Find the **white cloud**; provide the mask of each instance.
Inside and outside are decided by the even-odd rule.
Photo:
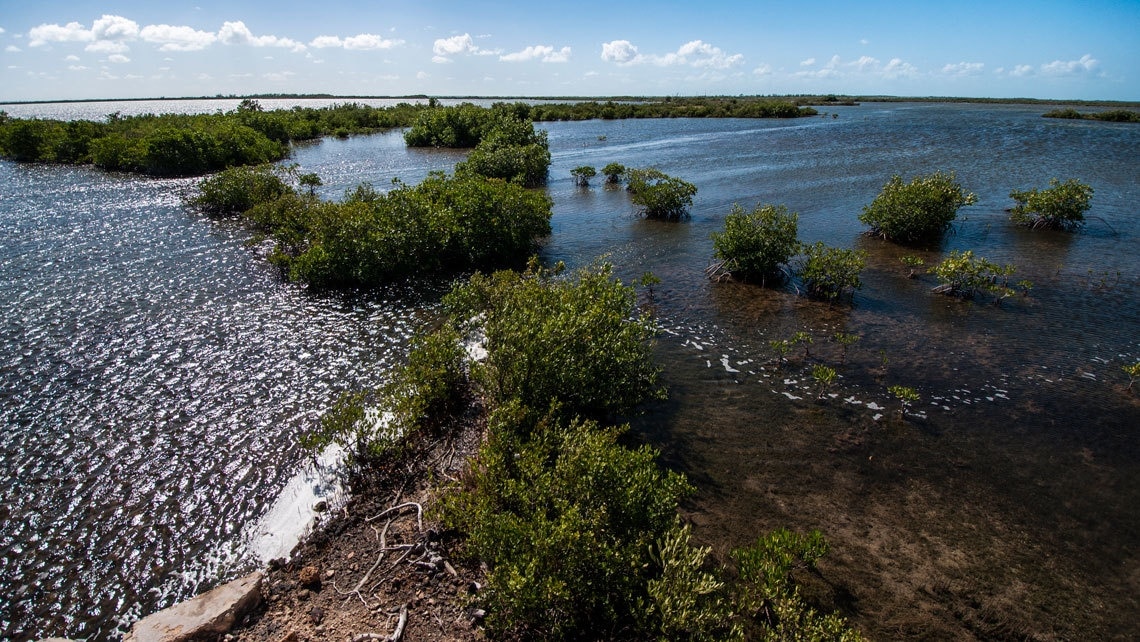
[[[607,43],[603,43],[601,56],[602,60],[619,64],[630,64],[637,61],[641,58],[637,47],[627,40],[617,40]]]
[[[500,51],[481,48],[474,43],[474,39],[467,33],[460,35],[442,39],[435,39],[433,46],[434,56],[431,60],[436,63],[444,63],[451,62],[451,56],[461,55],[498,55]]]
[[[114,54],[109,56],[108,56],[107,60],[112,63],[121,64],[125,63],[130,62],[130,58],[121,54]]]
[[[513,62],[524,62],[534,60],[541,60],[541,62],[546,62],[559,63],[568,61],[571,53],[571,47],[564,47],[556,51],[553,46],[541,45],[526,46],[527,47],[521,51],[503,55],[498,58],[502,61]]]
[[[94,21],[92,28],[93,37],[97,40],[114,41],[133,40],[139,36],[139,25],[134,21],[121,16],[105,15]]]
[[[725,69],[742,63],[744,58],[742,54],[729,55],[719,48],[701,40],[694,40],[682,46],[677,52],[677,56],[682,64],[691,60],[692,65],[698,67],[707,67],[715,69]]]
[[[176,26],[161,24],[159,25],[149,25],[141,29],[140,37],[145,41],[161,45],[159,51],[195,51],[204,49],[212,44],[218,39],[214,33],[196,30],[188,26]]]
[[[984,70],[984,63],[972,63],[963,61],[958,63],[946,64],[941,70],[943,74],[955,76],[968,76],[981,74]]]
[[[287,81],[291,77],[295,75],[295,72],[289,71],[284,71],[282,72],[274,72],[263,74],[263,78],[271,81],[280,82]]]
[[[85,51],[93,53],[107,54],[112,53],[116,53],[120,54],[129,51],[129,46],[120,41],[99,40],[85,46]]]
[[[71,62],[77,62],[81,59],[77,56],[72,54],[72,55],[65,56],[64,61]]]
[[[859,43],[864,46],[869,45],[870,43],[869,39],[864,38],[860,39]]]
[[[763,63],[754,69],[753,70],[752,74],[759,76],[769,75],[773,72],[771,66],[765,63]]]
[[[30,39],[29,45],[33,47],[41,46],[53,42],[88,42],[94,40],[94,34],[76,21],[63,26],[56,24],[44,24],[31,28],[28,33]]]
[[[343,46],[343,42],[338,36],[319,36],[309,43],[309,45],[315,48],[338,48]]]
[[[14,45],[9,45],[5,48],[5,52],[10,53],[18,53],[22,51],[20,48]]]
[[[424,80],[430,78],[430,75],[423,71],[419,71],[416,75],[416,78],[420,80]]]
[[[817,60],[813,57],[801,61],[800,65],[803,66],[810,66],[815,65],[816,61]]]
[[[1094,72],[1100,63],[1090,55],[1086,54],[1078,60],[1072,61],[1064,61],[1056,60],[1050,63],[1041,65],[1041,70],[1043,74],[1056,76],[1065,75],[1075,75]]]
[[[1027,76],[1032,74],[1034,70],[1032,66],[1028,65],[1016,65],[1010,73],[1016,77],[1020,77]]]
[[[6,30],[4,28],[0,27],[0,34],[6,33]]]
[[[344,48],[352,50],[385,50],[404,44],[403,40],[386,39],[381,36],[370,34],[359,34],[344,38]]]
[[[272,35],[255,36],[242,21],[228,21],[223,24],[217,35],[219,41],[227,45],[247,45],[257,47],[275,47],[288,48],[295,52],[301,52],[307,49],[305,45],[289,38],[282,38]]]
[[[883,69],[882,73],[885,78],[892,79],[903,77],[917,77],[920,73],[916,67],[898,58],[892,58]]]
[[[813,70],[806,70],[795,73],[794,76],[803,78],[832,79],[840,78],[851,75],[878,76],[887,79],[896,79],[902,77],[914,78],[921,74],[915,66],[899,58],[893,58],[884,66],[879,59],[868,56],[863,56],[853,61],[844,61],[839,55],[835,55],[819,69]],[[801,65],[807,66],[808,60]],[[814,64],[814,58],[809,60]]]
[[[68,69],[72,71],[82,71],[87,69],[87,67],[82,65],[70,65],[69,64]]]

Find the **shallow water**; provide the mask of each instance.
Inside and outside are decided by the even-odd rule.
[[[635,425],[701,488],[686,513],[720,552],[778,526],[824,529],[834,547],[822,570],[860,626],[883,639],[927,631],[943,639],[995,628],[1063,637],[1135,635],[1140,583],[1140,488],[1137,464],[1140,409],[1120,366],[1140,359],[1140,219],[1140,129],[1128,125],[1042,120],[1039,107],[872,104],[796,121],[664,120],[549,123],[555,217],[543,257],[580,267],[605,255],[628,280],[650,270],[664,281],[646,299],[664,326],[658,350],[673,396]],[[402,292],[315,294],[282,282],[241,230],[198,217],[181,207],[178,194],[191,182],[115,176],[88,169],[2,164],[0,168],[0,292],[0,373],[3,479],[0,492],[0,585],[3,637],[108,637],[123,623],[236,574],[257,562],[252,532],[305,460],[292,439],[330,405],[338,392],[376,382],[404,353],[407,338],[430,314],[430,304]],[[734,201],[750,207],[759,201],[784,204],[800,214],[800,238],[868,250],[871,262],[852,304],[832,308],[782,291],[706,281],[711,240]],[[856,216],[892,173],[910,174],[951,169],[979,198],[940,247],[917,252],[864,238]],[[406,150],[396,134],[325,141],[297,149],[293,161],[324,178],[323,196],[334,198],[364,179],[384,188],[395,176],[411,184],[463,157],[455,151]],[[992,307],[934,296],[928,278],[908,279],[898,256],[917,253],[932,262],[950,249],[972,249],[991,260],[1014,263],[1035,285],[1029,296]],[[669,225],[638,219],[624,191],[573,186],[570,168],[611,162],[656,167],[699,186],[691,221]],[[1097,189],[1087,231],[1074,235],[1016,230],[1005,220],[1009,189],[1044,186],[1051,177],[1078,177]],[[768,340],[812,333],[811,356],[775,366]],[[886,385],[913,385],[923,397],[902,419]],[[821,398],[809,372],[813,362],[831,363],[842,376]],[[838,330],[862,336],[845,357],[826,338]]]

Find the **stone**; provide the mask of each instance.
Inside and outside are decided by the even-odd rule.
[[[319,588],[321,584],[320,570],[315,566],[310,565],[302,568],[299,573],[299,582],[302,586],[315,588]]]
[[[134,624],[129,634],[124,638],[124,642],[179,642],[207,638],[216,638],[225,634],[247,613],[260,604],[263,573],[259,571],[224,585],[146,617]]]

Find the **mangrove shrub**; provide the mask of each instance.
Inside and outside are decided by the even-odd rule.
[[[937,172],[929,175],[916,177],[906,184],[898,174],[892,177],[871,204],[865,206],[858,219],[871,227],[870,234],[900,243],[918,243],[938,240],[956,217],[958,208],[976,203],[976,196],[963,190],[953,173]]]
[[[1092,187],[1075,179],[1070,179],[1062,183],[1054,177],[1050,182],[1050,187],[1042,190],[1034,189],[1021,191],[1017,190],[1010,191],[1010,197],[1017,202],[1011,212],[1010,217],[1013,222],[1036,229],[1041,228],[1065,230],[1077,230],[1083,225],[1086,211],[1090,208],[1093,191]]]
[[[830,247],[821,242],[803,246],[804,257],[799,272],[810,294],[831,301],[838,299],[845,292],[861,288],[860,275],[866,264],[867,255],[865,251]]]
[[[726,216],[724,231],[712,233],[715,257],[725,262],[725,268],[735,277],[746,280],[757,280],[763,282],[769,279],[780,279],[783,275],[781,269],[799,249],[798,232],[798,214],[788,212],[784,205],[757,205],[751,213],[746,213],[740,205],[734,204],[731,212]]]
[[[642,214],[649,219],[678,220],[687,217],[697,190],[696,186],[678,178],[672,177],[656,169],[631,169],[627,171],[627,188],[631,194],[631,199],[633,203],[642,207]]]

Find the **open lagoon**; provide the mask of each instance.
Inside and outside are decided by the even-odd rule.
[[[823,530],[833,550],[820,564],[819,600],[843,609],[859,629],[876,639],[1136,639],[1140,633],[1140,418],[1140,388],[1130,391],[1122,366],[1140,360],[1140,126],[1041,118],[1042,105],[870,103],[796,120],[634,120],[536,124],[549,131],[554,218],[542,258],[582,267],[604,256],[627,282],[651,271],[663,281],[648,298],[663,328],[657,351],[671,397],[634,420],[635,432],[663,451],[663,462],[688,474],[700,491],[684,508],[699,538],[722,553],[777,527]],[[133,620],[280,555],[281,492],[300,483],[323,491],[325,479],[300,477],[308,457],[295,443],[342,392],[376,383],[406,354],[408,337],[431,318],[436,292],[313,292],[283,281],[245,229],[194,214],[180,200],[196,181],[116,175],[90,168],[16,164],[0,161],[0,553],[0,637],[20,640],[52,635],[97,639],[113,638]],[[831,306],[782,290],[708,281],[711,240],[734,202],[749,209],[759,202],[781,204],[800,214],[800,239],[868,251],[868,266],[851,305]],[[892,174],[911,175],[952,170],[977,197],[939,247],[915,250],[864,237],[857,216]],[[290,161],[322,176],[324,197],[337,198],[360,181],[413,183],[464,158],[462,152],[405,148],[400,132],[299,145]],[[930,277],[910,278],[899,257],[913,253],[933,264],[951,250],[968,250],[999,263],[1014,263],[1033,290],[996,306],[937,296]],[[571,168],[611,163],[655,167],[698,186],[691,221],[668,223],[639,219],[624,190],[574,186]],[[1077,234],[1025,230],[1008,223],[1009,190],[1046,187],[1050,178],[1079,178],[1096,189],[1087,226]],[[769,341],[810,333],[811,357],[776,366]],[[922,396],[903,419],[886,387],[913,386]],[[809,372],[813,363],[831,364],[841,375],[822,397]],[[846,354],[828,338],[838,331],[861,336]],[[70,105],[34,105],[34,114],[59,118]],[[172,101],[151,111],[197,109]]]

